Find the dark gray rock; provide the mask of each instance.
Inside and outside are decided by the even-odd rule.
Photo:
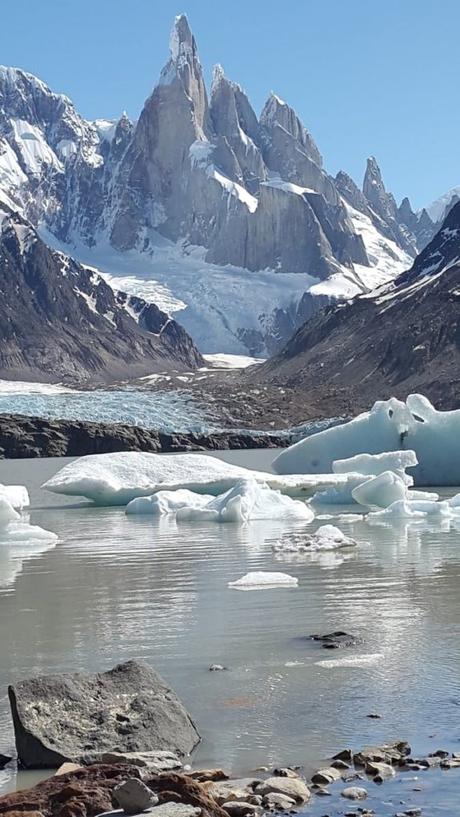
[[[13,760],[12,756],[7,755],[0,753],[0,769],[2,769],[9,763]]]
[[[321,646],[326,649],[336,649],[344,647],[354,646],[360,642],[356,637],[343,631],[336,631],[324,635],[316,634],[310,636],[314,641],[321,642]]]
[[[80,673],[45,676],[22,681],[10,686],[8,690],[12,712],[18,758],[21,764],[28,768],[54,768],[66,761],[79,762],[82,757],[91,752],[146,752],[156,750],[166,750],[182,755],[190,753],[200,740],[196,727],[178,698],[155,671],[143,662],[128,661],[107,672],[92,675]]]

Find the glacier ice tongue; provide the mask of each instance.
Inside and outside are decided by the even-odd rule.
[[[296,587],[298,584],[298,579],[282,572],[274,572],[254,571],[246,574],[238,580],[228,583],[229,588],[241,590],[252,590],[269,589],[279,587]]]
[[[376,402],[370,411],[361,414],[349,422],[315,434],[295,444],[277,456],[272,466],[279,474],[300,473],[327,473],[332,470],[334,462],[364,454],[376,455],[388,452],[414,451],[419,464],[410,467],[416,485],[460,485],[460,411],[437,411],[423,395],[409,395],[405,403],[394,398]]]

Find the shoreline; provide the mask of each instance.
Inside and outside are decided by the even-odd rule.
[[[288,447],[293,440],[289,433],[243,430],[228,430],[205,433],[189,432],[167,433],[138,426],[121,423],[105,423],[70,420],[49,420],[45,418],[16,414],[0,414],[0,460],[54,457],[73,457],[122,451],[139,451],[157,453],[258,449]]]

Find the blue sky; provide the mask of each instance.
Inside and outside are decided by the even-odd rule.
[[[244,86],[258,113],[271,88],[294,107],[315,138],[331,174],[342,168],[361,183],[366,157],[374,153],[381,166],[386,184],[399,199],[407,193],[416,207],[425,205],[449,188],[460,184],[459,131],[460,4],[455,0],[294,0],[228,0],[224,3],[206,0],[17,0],[1,4],[0,63],[18,66],[37,74],[54,89],[68,93],[83,116],[114,118],[124,109],[136,118],[168,55],[169,32],[175,14],[186,12],[197,40],[201,59],[208,79],[214,62],[222,62],[227,75]]]

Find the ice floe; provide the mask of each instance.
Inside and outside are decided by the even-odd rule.
[[[426,500],[409,500],[399,500],[394,502],[384,509],[379,511],[368,513],[366,517],[366,521],[386,521],[394,519],[408,519],[423,520],[429,517],[434,517],[440,519],[448,519],[454,516],[453,508],[448,501],[439,502]]]
[[[252,590],[267,589],[279,587],[296,587],[298,584],[298,579],[285,573],[279,572],[274,572],[254,571],[246,574],[238,580],[228,583],[229,588],[241,590]]]
[[[411,450],[397,450],[384,452],[380,454],[370,454],[366,453],[356,455],[351,458],[334,460],[332,464],[332,471],[335,473],[358,473],[363,475],[376,476],[386,472],[391,472],[400,477],[406,485],[413,485],[413,478],[406,474],[406,469],[417,465],[418,461],[415,452]]]
[[[231,489],[242,479],[252,479],[288,496],[307,498],[319,489],[347,483],[347,476],[342,474],[310,475],[293,475],[283,476],[255,471],[231,464],[207,455],[187,453],[179,454],[160,454],[136,452],[120,452],[105,454],[84,456],[68,464],[42,486],[53,493],[85,497],[99,505],[126,505],[136,497],[149,496],[159,491],[168,491],[180,489],[217,496]]]
[[[291,532],[283,537],[272,546],[275,553],[306,553],[318,551],[329,551],[356,546],[356,541],[350,537],[346,536],[340,529],[330,524],[326,524],[318,528],[315,533],[310,533],[299,531]]]
[[[272,465],[279,474],[324,474],[332,471],[334,462],[365,454],[375,455],[389,452],[414,451],[419,465],[410,466],[416,485],[460,485],[460,411],[437,411],[423,395],[412,394],[403,402],[395,398],[376,402],[370,411],[364,413],[347,423],[319,432],[297,443],[279,454]],[[386,466],[383,470],[394,470]]]

